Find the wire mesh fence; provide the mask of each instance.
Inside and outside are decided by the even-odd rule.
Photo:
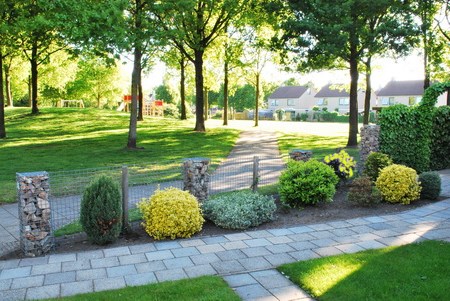
[[[124,166],[115,166],[77,170],[49,172],[50,189],[49,200],[52,210],[51,225],[53,231],[66,227],[71,227],[79,223],[81,203],[83,192],[92,180],[101,175],[110,176],[120,187],[126,182],[126,190],[122,189],[122,199],[126,193],[127,208],[136,211],[136,204],[144,198],[148,198],[158,189],[164,189],[168,187],[183,189],[183,177],[182,162],[173,161],[171,162],[145,163],[126,166],[126,175],[124,175]],[[245,189],[251,189],[261,186],[277,183],[279,175],[285,167],[285,163],[278,157],[237,157],[229,158],[223,161],[211,161],[209,168],[210,180],[208,184],[209,195]],[[17,246],[15,242],[9,242],[11,246]],[[127,177],[124,183],[124,176]]]

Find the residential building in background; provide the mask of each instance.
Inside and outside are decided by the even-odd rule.
[[[314,89],[307,86],[283,86],[274,91],[268,98],[268,109],[274,112],[281,109],[287,112],[303,113],[308,111],[312,109],[315,104],[315,100],[314,96],[316,92]]]
[[[350,96],[348,91],[342,87],[344,85],[332,84],[328,84],[321,88],[315,96],[316,101],[315,105],[322,109],[326,107],[328,111],[335,111],[341,114],[345,114],[349,112],[349,100]],[[364,107],[365,91],[359,90],[357,95],[358,103],[358,112],[364,112]],[[370,109],[375,105],[375,101],[376,97],[374,93],[372,93]]]

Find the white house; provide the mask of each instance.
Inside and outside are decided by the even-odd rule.
[[[424,91],[424,80],[419,80],[397,81],[391,80],[393,81],[388,82],[385,87],[376,92],[377,96],[377,101],[376,106],[380,107],[384,107],[396,104],[414,105],[419,103],[421,101]],[[447,93],[443,93],[438,99],[437,106],[441,106],[446,104]]]
[[[307,86],[283,86],[285,87],[280,87],[271,94],[268,98],[268,109],[275,112],[281,108],[287,112],[293,112],[296,114],[306,112],[309,110],[311,110],[315,103],[314,95],[316,90]]]
[[[337,111],[340,113],[349,113],[349,100],[350,96],[348,91],[338,88],[343,85],[332,84],[328,84],[320,89],[318,93],[315,96],[315,106],[322,108],[326,107],[328,111]],[[364,110],[365,91],[359,90],[357,95],[358,103],[358,112],[363,112]],[[375,95],[376,94],[372,93],[371,102],[371,108],[375,103]]]

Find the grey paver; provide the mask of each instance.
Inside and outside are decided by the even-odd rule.
[[[24,300],[26,296],[26,289],[17,289],[13,290],[3,291],[1,293],[2,301],[11,301]]]
[[[289,230],[296,234],[306,233],[314,231],[315,230],[307,226],[297,226],[299,227],[295,227],[289,228]]]
[[[199,250],[199,252],[203,254],[206,253],[214,253],[222,251],[226,251],[225,250],[220,244],[213,244],[209,245],[203,245],[195,247]]]
[[[289,255],[293,257],[294,259],[298,261],[302,261],[320,257],[318,254],[311,250],[301,250],[303,251],[298,251],[289,253]]]
[[[252,238],[263,238],[272,237],[273,235],[267,231],[265,230],[260,230],[256,231],[246,232],[246,234],[250,236]]]
[[[93,251],[89,251],[77,253],[77,260],[84,260],[97,259],[104,258],[104,254],[102,250],[95,250]]]
[[[273,244],[285,244],[291,242],[293,242],[293,240],[287,236],[283,235],[284,236],[267,237],[266,239],[272,243]]]
[[[238,260],[247,271],[252,271],[262,269],[266,269],[271,268],[273,267],[271,263],[267,261],[264,257],[251,257],[253,258],[248,258],[240,259]]]
[[[229,285],[231,287],[236,287],[243,286],[251,284],[256,284],[258,283],[256,279],[252,277],[249,273],[244,273],[242,274],[237,274],[233,275],[225,276],[223,278]]]
[[[239,241],[253,238],[246,233],[244,232],[242,233],[238,233],[223,235],[230,241]]]
[[[191,260],[197,265],[206,264],[214,262],[220,261],[220,259],[216,254],[212,253],[207,253],[209,254],[202,254],[198,255],[190,256]]]
[[[265,248],[270,251],[270,252],[274,254],[281,253],[286,253],[291,252],[296,250],[292,247],[286,244],[278,244],[276,245],[266,246]]]
[[[321,256],[324,257],[336,255],[344,253],[343,252],[343,251],[333,246],[328,246],[330,247],[325,247],[314,249],[312,250]]]
[[[93,259],[92,258],[91,263],[92,268],[102,268],[118,266],[120,264],[118,258],[116,257],[106,257],[104,258],[97,259]]]
[[[130,255],[131,253],[129,248],[127,247],[118,247],[114,248],[106,249],[103,250],[105,257],[119,256],[124,255]]]
[[[205,265],[200,265],[189,267],[185,267],[184,269],[189,278],[193,278],[208,275],[214,275],[218,273],[214,270],[210,264],[203,264]]]
[[[310,234],[306,233],[299,233],[297,234],[289,235],[288,237],[294,241],[298,242],[311,240],[316,238]]]
[[[78,260],[74,262],[62,262],[61,265],[62,263],[61,271],[64,272],[74,271],[81,270],[90,269],[91,267],[90,261],[86,259],[82,260]]]
[[[0,280],[0,291],[2,291],[9,290],[11,286],[13,279],[3,279],[5,280]]]
[[[15,289],[28,288],[33,287],[42,286],[44,282],[44,275],[40,275],[36,276],[32,276],[23,278],[14,278],[11,286],[11,289]]]
[[[119,258],[118,258],[121,265],[125,265],[141,263],[146,262],[148,261],[146,255],[143,253],[138,253],[138,254],[119,256]]]
[[[131,254],[147,253],[148,252],[156,251],[156,248],[154,244],[153,243],[149,243],[147,244],[133,245],[129,247]]]
[[[357,243],[357,245],[365,249],[374,249],[383,248],[387,246],[377,241],[373,240],[374,241],[365,241]]]
[[[152,272],[149,272],[145,273],[131,275],[128,275],[124,277],[127,286],[138,286],[152,283],[156,283],[157,281],[155,274]]]
[[[66,272],[49,274],[45,275],[45,278],[44,285],[48,285],[61,283],[74,282],[76,279],[76,275],[75,271],[69,271],[71,272]]]
[[[93,281],[89,280],[85,280],[87,281],[80,281],[69,283],[62,283],[61,286],[61,295],[62,297],[75,295],[78,294],[89,293],[94,291]]]
[[[52,273],[57,273],[62,271],[62,264],[60,263],[51,263],[53,264],[40,265],[36,265],[32,267],[31,271],[31,275],[36,275]]]
[[[226,242],[230,241],[229,240],[222,236],[215,236],[211,237],[206,237],[201,239],[207,244],[218,244]]]
[[[142,273],[153,272],[162,270],[166,269],[166,267],[162,261],[151,261],[151,262],[136,264],[135,266],[136,268],[138,273]]]
[[[106,269],[104,268],[97,268],[99,269],[82,270],[76,271],[76,280],[79,281],[90,280],[103,278],[107,277]]]
[[[301,300],[306,298],[310,300],[313,300],[308,294],[296,286],[294,285],[289,285],[291,286],[287,286],[270,289],[268,290],[279,300]]]
[[[248,257],[258,257],[266,255],[270,255],[271,253],[270,251],[265,248],[267,247],[254,247],[252,248],[247,248],[240,250]]]
[[[227,251],[217,252],[216,255],[223,261],[227,261],[237,259],[247,258],[247,256],[240,250],[231,250]]]
[[[363,247],[359,246],[356,244],[343,244],[339,245],[334,246],[344,253],[354,253],[365,250]]]
[[[11,260],[1,260],[0,263],[0,270],[6,269],[10,269],[18,267],[20,262],[20,259],[13,259]]]
[[[308,227],[313,229],[314,230],[319,231],[330,230],[334,228],[330,225],[325,223],[321,224],[316,224],[308,225]]]
[[[319,247],[325,247],[332,246],[337,244],[336,240],[335,240],[328,238],[322,238],[324,239],[319,239],[311,240],[310,242],[318,246]]]
[[[259,275],[255,273],[250,274],[263,286],[267,289],[271,289],[275,288],[288,286],[292,285],[292,282],[285,277],[280,273],[279,272],[275,272],[267,275],[261,274],[263,275]]]
[[[5,269],[1,271],[0,276],[0,280],[6,279],[19,278],[23,277],[27,277],[31,275],[31,267],[29,266],[25,267],[20,267],[9,269]]]
[[[176,257],[176,258],[189,256],[201,254],[200,253],[195,247],[184,247],[182,248],[172,250],[173,255]]]
[[[157,250],[166,250],[180,248],[181,246],[178,241],[163,241],[165,242],[160,242],[154,243],[155,246]]]
[[[27,291],[26,295],[26,299],[37,299],[54,298],[58,297],[60,294],[60,285],[58,284],[53,284],[55,285],[50,285],[37,287],[29,288]]]
[[[229,250],[240,249],[248,247],[243,241],[230,241],[232,242],[227,242],[220,244],[222,245],[224,249]]]
[[[246,240],[245,243],[250,247],[259,247],[263,246],[272,245],[272,243],[265,238],[260,238],[256,239]]]
[[[168,269],[182,268],[194,266],[194,264],[190,258],[188,257],[182,257],[180,258],[176,258],[163,260],[163,262],[167,268]]]
[[[203,240],[199,239],[189,239],[187,240],[180,240],[180,245],[185,248],[188,247],[193,247],[201,245],[205,245],[205,242]]]
[[[94,291],[101,291],[117,289],[125,287],[126,285],[125,281],[123,277],[114,277],[116,278],[111,278],[95,279],[94,282]]]
[[[276,266],[288,263],[294,262],[295,260],[293,257],[288,254],[276,254],[272,255],[268,255],[263,257],[270,262],[273,266]]]
[[[163,250],[161,251],[157,251],[145,253],[145,257],[146,256],[148,261],[164,260],[165,259],[174,258],[174,256],[171,251],[167,250]]]
[[[245,271],[245,268],[236,260],[232,260],[228,261],[222,261],[211,263],[212,267],[220,274],[227,274],[241,272]]]
[[[106,269],[108,277],[111,278],[122,276],[137,274],[137,271],[135,265],[120,265],[122,266],[112,267]]]
[[[263,300],[260,298],[265,297],[272,297],[272,294],[262,286],[258,283],[256,284],[251,284],[243,286],[238,286],[240,287],[235,288],[235,292],[244,300],[250,300],[254,299]]]
[[[26,258],[20,260],[19,266],[31,266],[36,265],[47,264],[49,259],[46,255],[45,257]]]
[[[284,236],[288,235],[293,234],[295,233],[288,228],[284,229],[282,228],[280,229],[272,229],[266,230],[270,233],[275,236]]]
[[[182,279],[187,278],[187,274],[185,273],[183,269],[179,268],[177,269],[173,269],[160,271],[156,271],[155,274],[158,280],[158,281],[162,282],[163,281],[171,281],[178,280]]]
[[[49,256],[48,263],[57,263],[71,261],[76,261],[76,254],[53,254]]]

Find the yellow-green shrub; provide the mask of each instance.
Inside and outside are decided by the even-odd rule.
[[[171,187],[164,190],[157,190],[149,199],[145,199],[137,204],[138,207],[142,213],[144,221],[142,224],[148,234],[157,240],[168,238],[174,239],[190,237],[197,232],[201,230],[204,221],[200,207],[196,198],[188,192],[175,188]]]
[[[393,203],[397,203],[408,204],[412,201],[419,199],[421,189],[417,174],[414,169],[402,165],[394,164],[381,169],[376,183],[376,187],[379,189],[384,200]]]

